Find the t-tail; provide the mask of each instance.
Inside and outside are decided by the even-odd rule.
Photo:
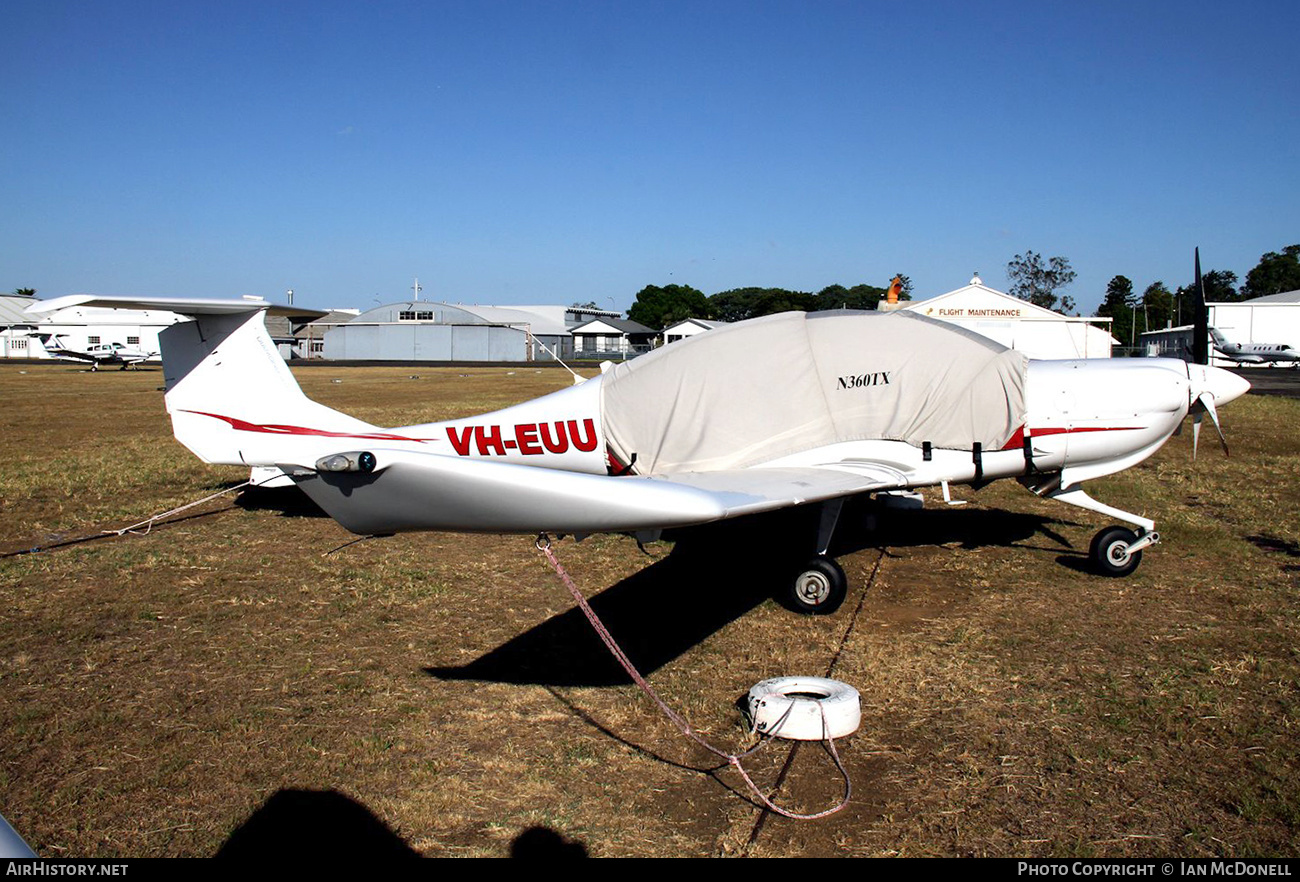
[[[177,440],[207,463],[258,466],[297,461],[302,457],[294,452],[304,437],[373,433],[376,427],[306,398],[265,328],[264,313],[311,319],[324,314],[318,311],[275,305],[260,301],[243,301],[167,298],[111,298],[88,295],[75,295],[37,303],[28,311],[46,313],[71,306],[94,306],[172,311],[194,320],[171,325],[159,334],[165,380],[165,401]]]

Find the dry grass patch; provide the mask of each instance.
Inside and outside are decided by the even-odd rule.
[[[1248,396],[1223,412],[1233,458],[1206,442],[1193,465],[1188,431],[1148,463],[1091,487],[1098,498],[1155,516],[1165,540],[1129,580],[1104,580],[1078,566],[1099,520],[1001,484],[970,495],[972,506],[883,517],[880,532],[847,529],[838,549],[855,588],[841,613],[801,619],[770,601],[773,547],[804,537],[795,527],[739,529],[693,553],[661,543],[649,558],[622,536],[559,543],[558,554],[661,693],[721,747],[746,741],[734,703],[754,681],[781,674],[831,672],[863,692],[864,727],[842,745],[856,794],[844,813],[807,825],[765,815],[748,803],[736,776],[682,738],[616,669],[527,537],[415,535],[360,542],[289,495],[243,494],[146,535],[90,541],[30,555],[14,552],[119,526],[245,479],[245,472],[204,467],[170,439],[156,371],[84,373],[65,366],[0,367],[4,435],[16,453],[0,478],[0,601],[8,612],[0,626],[0,809],[42,855],[198,855],[286,848],[306,824],[370,852],[495,856],[548,843],[597,855],[1284,854],[1294,851],[1300,804],[1295,756],[1300,545],[1297,402]],[[568,385],[556,369],[315,368],[297,371],[309,395],[383,425],[407,424],[488,410]],[[791,807],[813,811],[836,801],[839,783],[818,747],[776,744],[756,756],[751,767]]]

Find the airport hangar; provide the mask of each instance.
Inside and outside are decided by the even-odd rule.
[[[976,275],[965,287],[925,300],[899,302],[898,308],[909,310],[974,331],[1036,359],[1109,358],[1117,342],[1109,332],[1110,318],[1066,316],[989,287]]]
[[[536,306],[471,306],[424,301],[409,301],[378,306],[326,331],[323,342],[323,357],[332,360],[378,361],[517,362],[567,360],[574,355],[572,329],[594,318],[616,318],[621,314],[608,310],[550,305]]]
[[[1228,341],[1234,343],[1279,344],[1300,347],[1300,290],[1274,294],[1237,302],[1207,302],[1209,325],[1221,332]],[[1184,358],[1192,345],[1193,326],[1187,325],[1147,332],[1141,335],[1146,355]],[[1211,351],[1211,365],[1230,366],[1238,364]]]
[[[574,355],[571,329],[594,318],[619,318],[620,312],[554,305],[513,307],[466,306],[416,301],[386,305],[358,314],[349,310],[336,310],[312,321],[269,318],[268,329],[286,360],[300,358],[375,361],[487,361],[516,362],[552,360],[554,353],[566,360]],[[160,331],[186,318],[173,312],[73,306],[44,317],[25,313],[37,298],[5,296],[0,297],[0,358],[51,358],[35,334],[61,334],[66,347],[83,350],[97,343],[116,343],[157,352]]]

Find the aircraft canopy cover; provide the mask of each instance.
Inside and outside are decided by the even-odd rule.
[[[652,475],[746,467],[835,442],[883,439],[951,449],[970,449],[976,441],[986,450],[1001,449],[1024,422],[1026,356],[979,335],[908,311],[878,313],[784,313],[737,323],[676,343],[613,368],[602,378],[602,419],[610,452],[625,464],[636,454],[635,472]]]

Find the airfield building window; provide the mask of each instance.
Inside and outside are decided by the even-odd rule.
[[[416,320],[416,313],[412,311],[403,311],[399,313],[399,321],[412,321]]]
[[[432,312],[416,312],[416,320],[421,321],[432,321],[434,317]]]
[[[96,345],[100,344],[101,340],[100,336],[88,336],[88,343],[91,345]]]
[[[138,346],[140,343],[140,338],[137,336],[127,336],[127,346]]]

